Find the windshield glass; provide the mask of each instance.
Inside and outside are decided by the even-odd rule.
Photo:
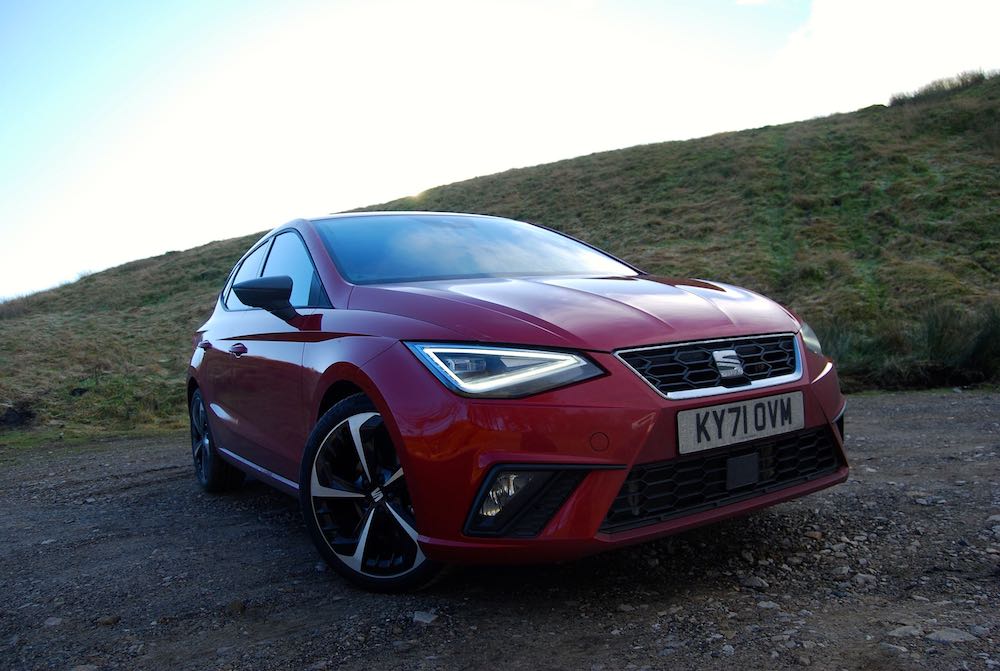
[[[525,223],[507,219],[469,215],[406,214],[341,217],[314,221],[329,252],[347,281],[357,284],[364,284],[489,277],[564,276],[620,277],[637,275],[636,271],[606,255],[583,244],[549,230]]]

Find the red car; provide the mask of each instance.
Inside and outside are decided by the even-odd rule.
[[[404,589],[423,583],[446,562],[531,562],[570,559],[659,537],[784,501],[842,482],[849,475],[843,447],[844,400],[832,362],[809,327],[786,309],[748,290],[713,282],[651,276],[595,248],[546,228],[502,218],[449,213],[354,213],[313,220],[295,220],[267,234],[235,265],[211,317],[196,334],[188,384],[193,459],[198,482],[212,492],[235,486],[248,474],[299,498],[309,532],[327,562],[342,575],[372,590]]]

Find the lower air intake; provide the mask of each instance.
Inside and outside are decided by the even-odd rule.
[[[842,464],[835,440],[828,427],[795,432],[705,453],[639,465],[633,468],[611,506],[600,531],[611,533],[663,522],[677,517],[720,507],[809,481],[834,472]],[[745,465],[748,455],[757,455],[757,475],[752,482],[733,487],[732,464]]]

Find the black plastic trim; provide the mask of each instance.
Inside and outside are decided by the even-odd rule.
[[[660,523],[673,519],[723,507],[811,481],[832,474],[845,463],[829,426],[821,426],[663,461],[640,464],[633,467],[611,505],[599,531],[605,533],[615,533]],[[728,459],[755,453],[760,460],[761,478],[755,485],[733,490],[727,490],[722,472]],[[797,461],[795,468],[787,469],[779,463],[785,458],[781,450],[794,449],[797,460],[802,453],[801,442],[811,440],[815,443],[816,450]],[[677,495],[664,488],[667,481],[683,483],[672,487],[673,491],[686,487],[700,487],[701,494],[689,490]],[[693,478],[683,470],[703,468],[703,477]],[[669,498],[677,499],[675,505],[665,505]],[[647,494],[647,486],[656,488]],[[816,462],[809,468],[808,461]]]
[[[464,535],[474,537],[533,537],[538,535],[554,514],[558,511],[588,473],[597,470],[625,470],[626,465],[552,464],[506,463],[493,465],[483,479],[467,515],[463,530]],[[550,473],[548,477],[538,484],[498,528],[485,530],[476,528],[477,513],[497,475],[502,471],[524,471]],[[518,526],[520,522],[544,500],[546,496],[559,485],[566,482],[566,478],[575,478],[575,482],[566,483],[566,488],[554,505],[550,501],[551,512],[537,523],[526,526]]]
[[[846,445],[845,422],[844,418],[847,408],[847,403],[845,402],[844,406],[833,422],[837,427],[842,443]]]

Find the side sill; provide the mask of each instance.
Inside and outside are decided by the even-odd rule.
[[[239,466],[245,467],[244,470],[249,469],[252,475],[261,476],[271,482],[269,483],[284,491],[292,495],[297,495],[299,488],[298,484],[263,467],[222,447],[217,447],[217,449],[222,455],[235,462]]]

